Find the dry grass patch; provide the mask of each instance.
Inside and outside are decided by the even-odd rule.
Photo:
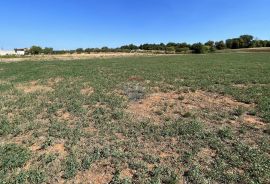
[[[211,164],[214,160],[213,158],[216,156],[216,152],[213,150],[209,148],[203,148],[198,152],[197,157],[202,165],[202,163],[205,163],[207,165]]]
[[[127,112],[133,115],[134,118],[140,120],[145,119],[149,119],[156,123],[160,123],[167,118],[176,120],[176,119],[187,116],[187,114],[195,113],[199,115],[207,110],[208,114],[215,113],[217,114],[223,112],[229,113],[231,111],[238,108],[249,109],[254,108],[254,104],[247,104],[239,102],[228,96],[223,96],[219,94],[213,93],[198,90],[194,92],[183,92],[179,93],[175,92],[167,92],[169,93],[161,92],[157,92],[149,95],[145,98],[138,101],[131,101],[128,105]]]
[[[258,128],[262,128],[265,127],[266,124],[259,118],[258,117],[245,114],[241,117],[241,118],[243,122],[254,126]]]
[[[31,82],[24,84],[20,84],[16,86],[17,89],[24,92],[25,93],[31,93],[40,92],[45,93],[53,91],[53,88],[49,86],[45,85],[42,85],[38,84],[38,81],[31,81]]]
[[[55,145],[49,147],[46,151],[47,152],[52,153],[56,153],[62,156],[66,156],[67,154],[67,152],[65,148],[65,144],[63,143],[58,143],[54,144]]]
[[[64,80],[64,79],[60,77],[55,77],[57,78],[51,78],[47,81],[48,85],[52,87],[56,85],[62,81]]]
[[[134,175],[134,171],[128,168],[124,169],[120,172],[120,179],[132,179],[133,175]]]
[[[89,87],[81,89],[80,93],[83,95],[88,96],[89,96],[94,93],[94,89],[92,87]]]
[[[251,88],[262,87],[266,87],[270,85],[268,84],[234,84],[231,86],[242,89]]]
[[[114,170],[111,166],[109,162],[110,161],[104,160],[93,164],[93,165],[90,170],[84,171],[79,172],[76,176],[72,183],[80,184],[78,183],[98,184],[106,184],[110,182],[112,180],[113,176]]]
[[[0,80],[0,85],[10,84],[10,82],[6,80]]]
[[[68,112],[63,109],[61,109],[56,112],[56,116],[57,116],[59,120],[66,121],[72,121],[75,117]]]

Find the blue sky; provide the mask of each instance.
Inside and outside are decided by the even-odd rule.
[[[138,44],[144,43],[177,42],[186,42],[190,43],[199,42],[205,42],[209,40],[220,40],[233,37],[237,37],[242,34],[251,34],[261,39],[270,39],[270,15],[269,11],[270,5],[270,0],[23,0],[0,0],[0,48],[9,49],[17,47],[28,47],[35,45],[53,47],[56,49],[71,49],[81,47],[85,48],[90,47],[100,47],[104,46],[115,47],[125,44],[133,43]]]

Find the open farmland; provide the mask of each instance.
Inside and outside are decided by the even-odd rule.
[[[232,53],[221,54],[137,57],[130,57],[65,61],[27,61],[0,64],[0,183],[142,183],[270,183],[270,53]]]

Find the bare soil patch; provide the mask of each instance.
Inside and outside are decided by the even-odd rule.
[[[244,115],[241,117],[244,122],[248,124],[250,124],[256,127],[261,128],[265,126],[265,123],[259,118],[258,117],[245,114],[246,115]]]
[[[88,96],[89,96],[94,93],[94,89],[92,87],[89,87],[81,89],[80,93],[83,95]]]
[[[127,112],[133,115],[134,118],[140,120],[145,119],[149,119],[156,123],[161,123],[166,118],[174,119],[175,120],[178,118],[187,116],[187,114],[192,113],[198,114],[204,111],[211,113],[217,113],[224,112],[228,113],[233,110],[238,108],[249,109],[255,106],[252,104],[247,104],[239,102],[228,96],[223,96],[219,94],[202,91],[198,90],[199,91],[182,93],[174,92],[170,92],[166,93],[162,92],[157,92],[149,95],[145,98],[138,101],[131,101],[128,105]]]
[[[47,149],[46,151],[50,152],[51,153],[56,153],[62,156],[66,156],[67,154],[67,150],[66,152],[65,147],[64,145],[66,144],[62,143],[57,143]]]
[[[112,179],[113,177],[114,169],[111,167],[109,162],[105,160],[103,160],[93,165],[90,170],[84,171],[78,173],[74,180],[74,183],[81,183],[98,184],[105,184],[109,183]]]
[[[31,81],[31,82],[24,84],[20,84],[16,86],[17,89],[24,92],[25,93],[31,93],[40,92],[44,93],[53,91],[53,88],[49,86],[43,85],[38,84],[38,81]]]
[[[134,173],[134,171],[128,168],[125,169],[120,172],[120,179],[131,179],[133,177]]]
[[[74,116],[73,116],[68,112],[63,109],[61,109],[57,111],[56,114],[56,115],[58,118],[59,119],[63,121],[70,121],[74,119]]]
[[[139,76],[138,76],[132,76],[127,79],[130,81],[135,81],[140,82],[145,80],[141,77]]]
[[[64,60],[74,60],[89,59],[108,58],[116,58],[127,57],[146,56],[152,56],[157,54],[151,53],[126,53],[120,52],[118,53],[94,53],[86,54],[88,53],[80,54],[75,54],[77,53],[72,54],[68,54],[52,55],[37,55],[12,58],[2,58],[0,62],[10,62],[29,61],[45,61]]]
[[[63,78],[57,77],[55,78],[51,78],[47,81],[48,85],[52,87],[56,85],[62,81],[63,81]]]
[[[259,87],[265,87],[270,84],[235,84],[231,86],[242,89],[251,88],[256,87],[254,88]]]
[[[7,84],[11,83],[10,82],[6,80],[0,80],[0,85]]]

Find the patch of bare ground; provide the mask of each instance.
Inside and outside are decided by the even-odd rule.
[[[134,171],[128,168],[124,169],[120,172],[120,179],[132,179],[133,175],[134,175]]]
[[[264,87],[270,84],[235,84],[231,86],[233,86],[233,87],[245,89],[245,88],[260,87]]]
[[[140,82],[145,80],[141,77],[139,76],[138,76],[132,76],[128,78],[128,81],[133,81]]]
[[[55,77],[57,78],[51,78],[47,81],[48,85],[49,86],[53,87],[54,86],[61,82],[62,80],[63,82],[63,78],[59,77]]]
[[[66,121],[72,121],[75,117],[68,112],[63,109],[61,109],[57,111],[56,114],[56,115],[59,120]]]
[[[28,61],[46,61],[63,60],[67,61],[72,60],[78,60],[82,59],[84,60],[89,59],[108,58],[118,58],[127,57],[146,56],[154,56],[157,54],[151,53],[126,53],[121,52],[117,53],[93,53],[75,54],[77,53],[71,54],[51,55],[37,55],[12,58],[2,58],[0,62],[4,62],[7,63],[11,62]]]
[[[82,95],[89,96],[94,93],[94,89],[91,87],[88,87],[81,89],[80,92]]]
[[[16,86],[17,89],[24,92],[25,93],[31,93],[40,92],[45,93],[53,91],[53,88],[49,86],[45,85],[42,85],[38,84],[38,81],[31,81],[31,82],[23,84],[20,84]]]
[[[55,145],[49,147],[46,151],[46,152],[59,154],[59,155],[63,157],[67,155],[67,152],[65,148],[65,144],[63,143],[58,143],[54,144]]]
[[[149,95],[145,98],[138,101],[133,101],[129,102],[128,107],[126,111],[131,114],[134,119],[140,120],[149,119],[153,122],[157,124],[163,123],[165,119],[171,119],[176,120],[185,117],[187,113],[196,115],[196,117],[200,117],[201,119],[210,121],[205,117],[211,114],[215,114],[226,113],[228,114],[232,111],[239,108],[248,109],[254,108],[254,104],[247,104],[237,101],[231,97],[199,90],[193,92],[156,92]],[[251,117],[248,118],[251,120]]]
[[[209,166],[214,160],[215,155],[216,157],[216,152],[213,150],[207,147],[208,148],[203,148],[198,152],[197,157],[197,158],[201,165]]]
[[[241,119],[244,123],[252,125],[258,128],[261,128],[265,126],[265,123],[259,118],[258,117],[245,114],[241,117]]]
[[[31,133],[26,133],[28,134],[20,135],[14,137],[11,135],[1,138],[3,137],[1,137],[0,141],[0,145],[3,144],[20,144],[22,145],[24,141],[32,139],[31,138]]]
[[[0,80],[0,85],[9,84],[10,82],[6,80]]]
[[[75,178],[71,183],[80,184],[78,183],[96,184],[107,184],[112,180],[114,171],[113,167],[111,167],[110,162],[107,160],[103,160],[93,164],[90,169],[86,171],[82,171],[77,174]]]

